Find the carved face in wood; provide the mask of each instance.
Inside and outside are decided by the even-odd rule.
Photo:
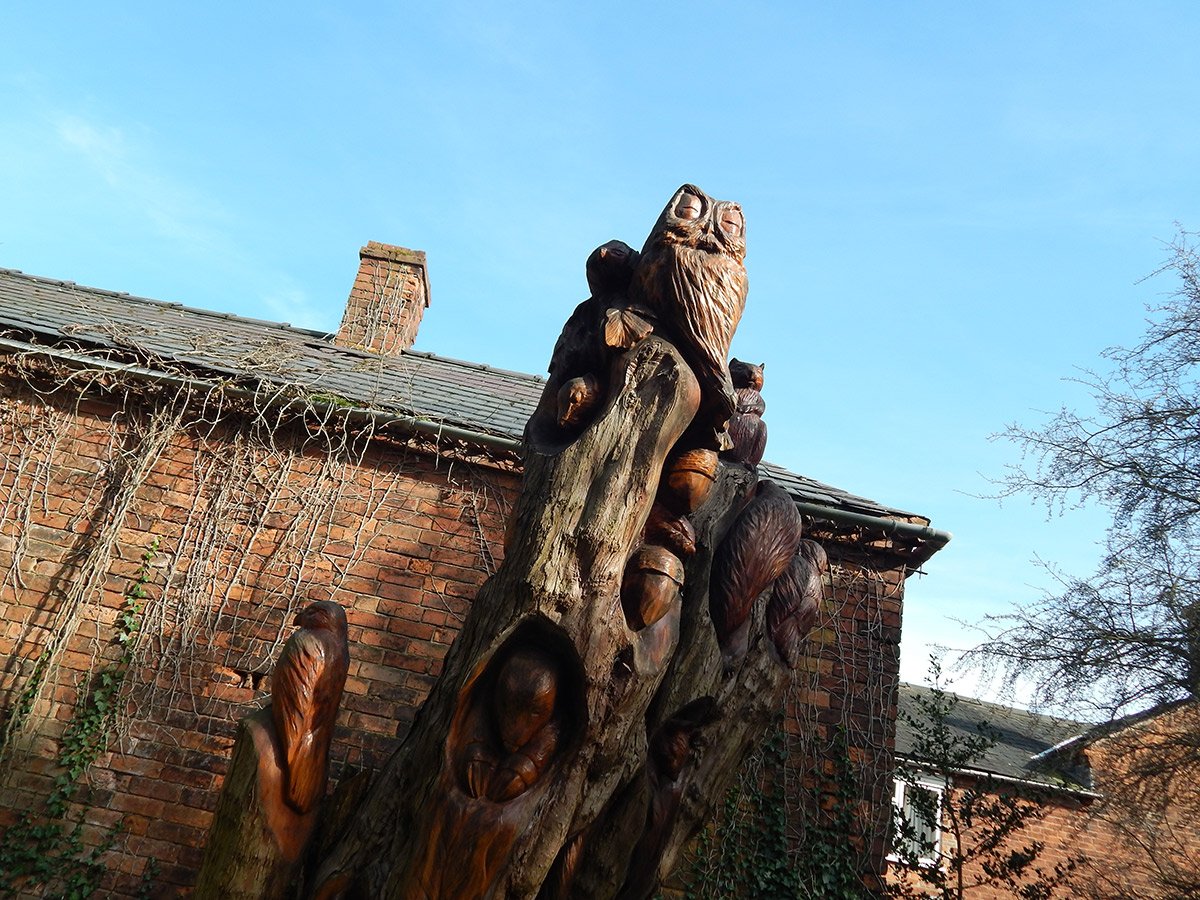
[[[504,664],[497,681],[495,692],[497,723],[501,739],[507,751],[511,753],[527,744],[549,721],[554,711],[558,687],[557,668],[549,658],[531,649],[515,652]]]
[[[759,392],[763,388],[765,372],[765,364],[752,364],[736,359],[731,359],[729,365],[730,375],[735,388],[743,389],[749,388]]]
[[[745,219],[738,203],[715,200],[691,184],[679,189],[664,210],[646,242],[633,280],[642,300],[677,337],[680,350],[694,369],[703,386],[731,396],[726,363],[729,347],[745,306],[748,283],[743,263],[745,255]],[[732,396],[727,403],[732,413]]]
[[[344,635],[347,631],[347,620],[344,609],[334,601],[317,601],[300,611],[295,617],[294,624],[299,627],[315,630],[327,630],[339,635]]]

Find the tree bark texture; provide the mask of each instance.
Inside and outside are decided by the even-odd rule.
[[[619,595],[626,563],[641,538],[667,454],[692,420],[700,398],[695,378],[672,345],[652,336],[615,361],[606,406],[581,437],[564,448],[529,446],[523,488],[514,513],[515,527],[501,568],[481,589],[435,687],[404,744],[386,767],[345,837],[319,868],[317,895],[402,898],[536,897],[562,846],[592,823],[618,787],[627,782],[646,757],[645,715],[676,645],[680,615],[679,601],[656,623],[635,632],[627,626]],[[547,725],[559,733],[545,759],[528,756],[529,784],[516,794],[482,784],[472,745],[498,743],[485,721],[499,704],[499,681],[507,662],[527,651],[541,655],[553,673],[558,697]]]
[[[304,848],[317,822],[320,806],[300,815],[283,801],[283,775],[280,749],[271,724],[271,710],[269,706],[241,720],[229,770],[225,780],[193,896],[198,900],[254,900],[284,896],[297,875]]]
[[[405,900],[648,898],[725,792],[744,757],[779,711],[806,610],[816,609],[825,556],[800,553],[801,520],[792,500],[779,486],[757,480],[753,462],[766,431],[739,446],[726,431],[731,415],[760,416],[761,367],[734,387],[724,360],[746,297],[744,223],[740,208],[685,184],[668,204],[640,254],[616,240],[598,249],[587,262],[592,296],[575,310],[556,345],[543,398],[526,429],[525,479],[509,528],[504,563],[479,591],[440,677],[407,737],[315,868],[312,897]],[[785,570],[801,589],[764,622],[765,598]]]

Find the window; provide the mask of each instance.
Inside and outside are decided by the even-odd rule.
[[[896,825],[896,838],[891,859],[902,861],[914,859],[921,865],[933,865],[937,860],[940,847],[940,824],[944,783],[936,778],[917,778],[914,782],[896,781],[893,802]]]

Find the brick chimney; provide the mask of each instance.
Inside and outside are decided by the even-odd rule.
[[[360,266],[346,306],[342,321],[334,340],[337,345],[391,356],[398,355],[413,345],[424,310],[429,304],[429,290],[425,252],[370,241],[360,251]]]

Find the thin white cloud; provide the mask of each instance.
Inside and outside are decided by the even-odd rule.
[[[128,211],[144,217],[162,237],[188,245],[190,251],[204,253],[228,252],[228,242],[223,236],[223,226],[228,224],[228,217],[220,207],[201,193],[160,172],[150,148],[130,138],[125,130],[114,126],[90,121],[77,115],[59,114],[53,118],[56,133],[64,149],[71,153],[88,170],[98,175],[115,194],[114,200]]]
[[[155,141],[132,131],[72,114],[61,113],[50,115],[53,132],[75,175],[103,186],[109,208],[142,221],[161,240],[178,246],[189,256],[200,260],[244,298],[256,297],[270,315],[302,327],[326,328],[328,317],[285,272],[263,268],[264,259],[243,247],[236,236],[240,229],[238,219],[202,190],[169,173],[156,158]]]

